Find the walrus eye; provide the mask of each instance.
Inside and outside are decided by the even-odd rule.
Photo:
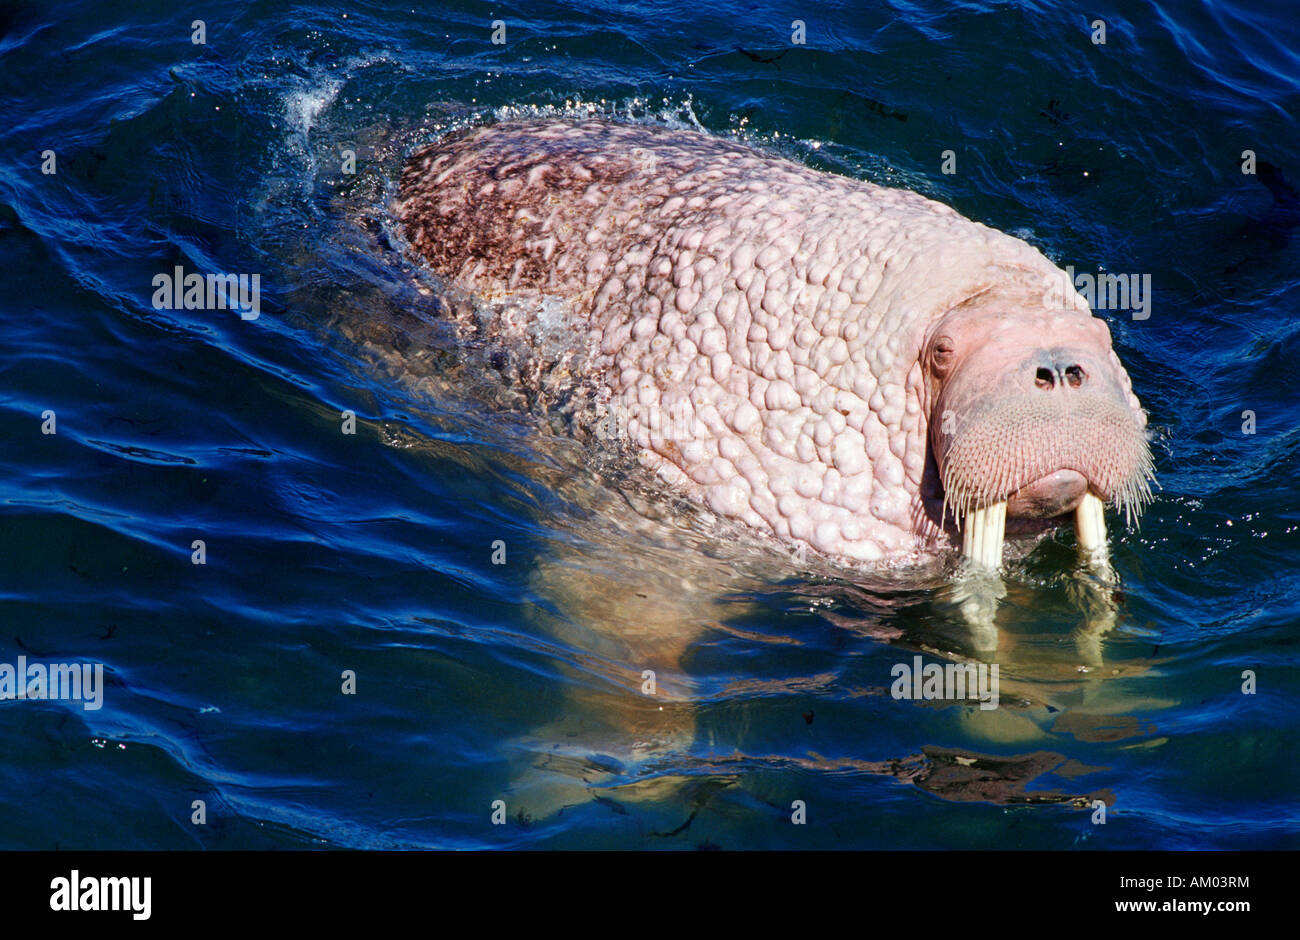
[[[955,356],[955,344],[949,337],[939,337],[935,342],[932,351],[932,360],[934,371],[941,376],[949,369]]]

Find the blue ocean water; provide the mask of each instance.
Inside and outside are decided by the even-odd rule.
[[[1085,13],[1065,2],[729,3],[206,3],[198,14],[163,3],[0,4],[0,398],[0,662],[103,663],[103,703],[0,700],[0,848],[341,848],[1296,848],[1300,519],[1297,511],[1300,327],[1300,21],[1290,3],[1104,2]],[[1102,311],[1152,423],[1160,490],[1136,531],[1111,521],[1120,600],[1097,662],[1083,654],[1073,535],[1060,532],[1010,569],[1000,614],[1001,707],[896,700],[888,693],[897,663],[953,661],[966,642],[942,588],[810,566],[770,548],[720,542],[693,510],[493,388],[443,326],[416,264],[393,247],[387,205],[405,154],[451,127],[535,112],[701,126],[830,171],[917,190],[1029,242],[1076,271],[1150,274],[1150,315]],[[258,275],[260,315],[154,307],[154,277],[176,270]]]

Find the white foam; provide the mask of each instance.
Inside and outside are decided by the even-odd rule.
[[[292,132],[306,138],[315,124],[316,120],[324,109],[333,103],[341,87],[341,81],[329,80],[318,86],[287,93],[284,99],[286,116]]]

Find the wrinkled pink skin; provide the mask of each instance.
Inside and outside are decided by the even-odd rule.
[[[938,416],[980,412],[990,397],[1057,395],[1064,404],[1080,389],[1122,404],[1122,420],[1140,432],[1146,421],[1102,324],[1049,261],[1030,246],[911,192],[846,179],[707,135],[658,127],[552,121],[498,124],[437,141],[408,161],[395,208],[412,247],[442,276],[483,298],[511,297],[534,313],[502,320],[495,336],[506,345],[536,343],[545,299],[558,297],[578,331],[572,367],[597,385],[599,405],[613,415],[645,464],[716,511],[838,559],[916,563],[952,546],[952,515],[941,521],[944,494],[938,475],[948,443]],[[1040,518],[1070,511],[1090,485],[1104,497],[1089,467],[1050,467],[1036,480],[1023,480],[1009,503],[1009,517]]]

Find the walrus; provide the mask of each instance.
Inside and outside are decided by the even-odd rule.
[[[704,132],[597,120],[509,121],[453,132],[414,152],[404,165],[394,209],[411,250],[447,283],[488,305],[484,333],[499,346],[533,354],[519,381],[570,387],[613,423],[644,465],[720,514],[847,564],[910,564],[956,548],[987,569],[1000,565],[1006,533],[1039,533],[1074,516],[1081,547],[1105,552],[1105,503],[1133,518],[1149,499],[1153,470],[1144,412],[1112,347],[1108,328],[1041,251],[916,193],[835,175]]]

